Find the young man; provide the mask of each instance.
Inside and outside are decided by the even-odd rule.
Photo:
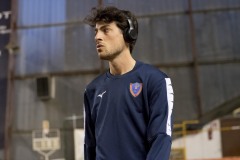
[[[97,53],[100,58],[109,62],[109,71],[101,75],[94,80],[87,86],[84,97],[85,111],[85,160],[169,160],[169,156],[171,148],[172,119],[173,99],[173,91],[170,79],[162,72],[158,69],[151,66],[135,60],[131,55],[132,50],[136,41],[138,32],[138,27],[137,20],[131,12],[118,9],[114,7],[107,7],[103,8],[96,8],[92,10],[92,14],[85,19],[91,26],[95,27],[95,37]]]

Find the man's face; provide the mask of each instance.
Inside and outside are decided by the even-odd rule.
[[[101,22],[97,22],[99,23],[96,23],[95,31],[95,35],[96,47],[98,54],[101,59],[107,60],[111,60],[118,56],[125,48],[126,50],[126,45],[124,40],[122,32],[117,26],[115,22],[107,23]]]

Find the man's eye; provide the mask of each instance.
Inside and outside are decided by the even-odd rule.
[[[96,28],[94,34],[96,35],[98,32],[98,30]]]
[[[105,32],[103,33],[106,33],[110,30],[107,28],[106,27],[103,31]]]

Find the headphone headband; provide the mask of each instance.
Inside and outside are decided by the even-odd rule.
[[[127,18],[128,23],[129,25],[129,29],[131,30],[135,29],[134,28],[133,24],[130,18]]]

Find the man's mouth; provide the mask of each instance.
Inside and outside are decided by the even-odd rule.
[[[99,49],[104,46],[100,44],[98,44],[97,43],[96,48]]]

